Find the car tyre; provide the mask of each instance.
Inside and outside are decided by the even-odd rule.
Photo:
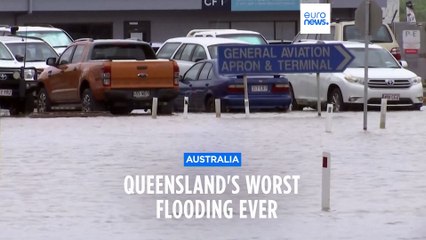
[[[296,101],[292,85],[290,83],[289,89],[290,87],[289,92],[291,96],[292,103],[290,104],[289,109],[292,111],[303,110],[303,107],[297,104],[297,101]]]
[[[51,102],[48,96],[47,92],[45,88],[41,88],[38,93],[37,98],[37,112],[42,113],[51,111]]]
[[[210,112],[208,113],[216,112],[215,103],[215,98],[212,96],[210,96],[205,102],[205,112]],[[226,112],[226,107],[222,100],[221,103],[221,110],[220,108],[221,113]]]
[[[173,104],[175,103],[173,101],[169,101],[167,102],[166,102],[158,106],[158,113],[162,115],[171,115],[173,111],[174,108]]]
[[[83,92],[81,99],[82,111],[83,112],[89,112],[100,111],[104,110],[104,108],[100,102],[96,101],[94,97],[90,88],[86,88]]]
[[[333,104],[333,110],[334,112],[338,112],[345,111],[346,109],[346,107],[343,101],[342,93],[341,93],[340,89],[336,87],[331,92],[329,102],[331,104]]]

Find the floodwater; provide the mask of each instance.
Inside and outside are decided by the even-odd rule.
[[[326,116],[319,117],[312,111],[284,113],[255,113],[246,118],[244,114],[225,114],[219,119],[213,114],[190,114],[186,119],[180,114],[152,119],[149,115],[139,114],[125,117],[57,118],[38,119],[2,117],[0,121],[0,240],[93,239],[117,240],[150,239],[396,239],[426,239],[426,123],[426,111],[410,111],[388,112],[386,129],[379,129],[379,112],[369,112],[368,131],[363,131],[362,112],[337,113],[333,115],[331,134],[325,132]],[[298,194],[278,195],[269,194],[249,195],[243,192],[234,195],[227,192],[221,195],[129,195],[124,192],[123,182],[126,175],[187,175],[192,178],[198,175],[243,176],[250,175],[300,175]],[[238,219],[238,208],[231,219],[156,219],[156,201],[160,199],[174,200],[217,199],[238,201],[242,199],[264,199],[277,201],[277,219]],[[242,152],[243,164],[241,168],[183,168],[183,152]],[[321,211],[321,174],[322,154],[325,150],[331,154],[331,208],[329,212]]]

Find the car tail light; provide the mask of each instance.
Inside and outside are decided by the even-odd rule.
[[[111,84],[111,67],[109,66],[104,66],[103,71],[102,78],[102,82],[104,86],[110,86]]]
[[[397,47],[393,47],[395,48],[392,48],[390,52],[391,52],[391,53],[395,58],[397,60],[401,60],[401,58],[400,49]]]
[[[244,93],[244,85],[237,85],[233,84],[235,85],[229,85],[228,88],[228,93],[237,93],[239,94],[242,93],[240,94]]]
[[[179,71],[179,67],[175,61],[173,61],[173,65],[174,79],[174,85],[177,86],[179,85],[179,77],[180,79]]]
[[[276,93],[289,93],[289,84],[274,84],[272,87],[271,92]]]

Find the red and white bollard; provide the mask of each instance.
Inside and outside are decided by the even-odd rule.
[[[322,211],[329,211],[330,209],[330,167],[331,169],[330,162],[330,153],[326,152],[323,152],[322,163]]]

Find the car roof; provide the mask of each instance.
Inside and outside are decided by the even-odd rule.
[[[247,34],[260,34],[257,32],[248,30],[230,29],[210,29],[212,30],[202,31],[195,33],[196,34],[202,34],[211,33],[216,35],[225,34],[242,34],[240,33]]]
[[[239,43],[244,44],[248,44],[247,42],[239,40],[233,39],[224,38],[212,37],[178,37],[176,38],[171,38],[164,42],[167,43],[172,42],[187,43],[191,43],[205,45],[225,44]]]
[[[43,40],[31,37],[15,36],[0,36],[0,41],[4,43],[16,43],[25,42],[23,39],[26,39],[26,42],[44,42]]]
[[[298,42],[293,44],[315,44],[319,42],[322,42],[326,44],[341,44],[349,48],[364,48],[365,46],[364,42],[348,41],[327,40],[326,41],[310,40],[309,40],[305,40],[307,41]],[[371,43],[369,44],[369,48],[384,48],[379,45]]]
[[[53,27],[51,26],[16,26],[19,27],[18,32],[29,31],[63,31],[62,29]],[[0,27],[0,30],[4,31],[5,30],[10,31],[10,28],[14,26],[4,26],[4,25]]]

